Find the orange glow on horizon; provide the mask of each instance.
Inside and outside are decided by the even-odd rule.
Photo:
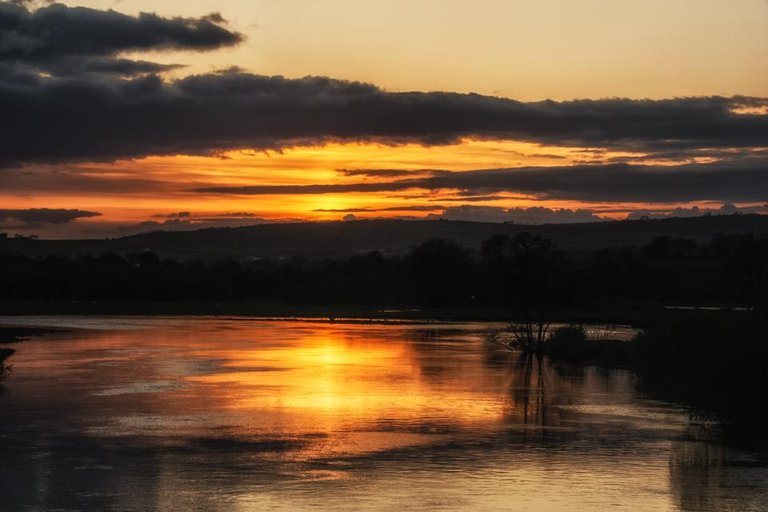
[[[418,218],[441,214],[445,208],[463,205],[509,208],[546,207],[552,209],[589,209],[608,218],[621,219],[635,209],[658,209],[659,205],[631,203],[607,203],[561,200],[546,200],[512,191],[495,193],[473,198],[448,190],[429,190],[410,188],[394,191],[365,192],[340,190],[329,193],[291,193],[268,195],[193,192],[197,188],[222,187],[335,185],[371,184],[423,178],[432,170],[459,172],[498,168],[567,166],[630,159],[644,164],[661,165],[713,161],[706,153],[684,162],[654,159],[643,153],[613,152],[598,148],[555,147],[523,142],[468,139],[455,144],[429,147],[416,144],[391,146],[369,143],[334,143],[321,146],[294,147],[280,151],[230,151],[214,156],[156,156],[110,163],[84,163],[68,166],[45,165],[29,166],[20,171],[5,171],[8,181],[0,195],[6,208],[70,208],[98,212],[103,215],[77,220],[74,225],[92,229],[95,236],[114,225],[129,226],[152,220],[160,230],[171,215],[180,212],[191,212],[186,221],[194,224],[217,218],[237,218],[237,213],[246,213],[238,222],[283,221],[331,221],[352,213],[357,218],[405,217]],[[69,226],[55,226],[48,230],[48,236],[67,237]],[[345,171],[376,170],[392,172],[370,175]],[[694,206],[690,204],[665,204],[664,209]]]
[[[323,219],[329,216],[312,210],[350,207],[406,207],[415,203],[386,193],[348,193],[313,195],[267,196],[245,196],[190,193],[193,188],[220,186],[340,184],[393,180],[386,177],[345,176],[339,170],[378,169],[413,171],[434,169],[456,171],[528,166],[559,166],[594,157],[576,148],[544,147],[536,144],[519,142],[467,140],[453,145],[427,147],[416,144],[385,146],[377,144],[336,143],[320,146],[290,148],[280,152],[229,151],[216,156],[157,156],[111,163],[86,163],[69,166],[35,166],[25,171],[40,175],[34,180],[19,175],[15,188],[24,187],[25,179],[30,180],[30,186],[15,193],[10,189],[1,193],[5,203],[12,207],[29,207],[32,202],[38,207],[63,208],[76,204],[79,208],[100,211],[115,221],[144,220],[153,214],[189,211],[211,214],[223,212],[248,211],[269,219],[292,218]],[[419,205],[431,196],[423,191],[417,194]],[[131,192],[135,189],[142,194],[139,205]],[[70,180],[85,181],[84,185],[67,185]],[[627,156],[619,153],[599,156]],[[504,202],[513,207],[516,202]]]

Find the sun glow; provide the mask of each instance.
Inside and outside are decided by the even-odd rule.
[[[412,200],[389,193],[360,193],[264,196],[204,194],[190,192],[195,188],[218,186],[341,184],[374,181],[374,177],[343,172],[367,169],[417,172],[434,169],[457,171],[533,165],[541,166],[564,165],[577,160],[604,158],[612,155],[587,153],[577,148],[542,147],[536,144],[516,142],[467,140],[453,145],[432,147],[410,144],[391,146],[352,143],[290,148],[280,152],[231,151],[212,156],[157,156],[111,163],[85,163],[66,166],[48,165],[27,166],[23,171],[9,171],[0,175],[3,202],[10,207],[64,207],[73,204],[105,213],[103,217],[92,222],[115,221],[142,221],[153,215],[182,211],[194,211],[203,214],[246,211],[267,219],[328,219],[329,215],[316,211],[360,207],[387,208],[420,204],[431,197],[423,191],[413,195]],[[375,176],[375,182],[409,178],[408,173],[397,177]],[[131,194],[141,190],[140,204]]]
[[[718,157],[707,152],[693,153],[680,159],[658,158],[647,154],[591,148],[544,146],[532,143],[467,139],[454,144],[430,147],[412,144],[394,146],[366,143],[334,143],[322,146],[293,147],[279,152],[242,150],[226,152],[211,156],[156,156],[110,163],[84,163],[69,165],[36,165],[0,173],[0,195],[6,208],[70,208],[74,203],[79,209],[102,213],[98,216],[78,220],[74,225],[81,230],[81,237],[117,236],[137,230],[173,228],[164,222],[179,212],[190,212],[184,220],[187,228],[281,221],[339,220],[352,214],[356,218],[426,218],[456,206],[508,208],[540,206],[553,209],[589,209],[608,218],[623,218],[632,210],[658,207],[652,204],[606,203],[541,198],[511,190],[472,196],[448,189],[427,190],[408,186],[392,191],[365,190],[365,186],[415,180],[433,175],[440,171],[462,172],[475,170],[532,167],[540,168],[622,162],[655,165],[712,162]],[[352,188],[306,192],[290,189],[273,194],[254,194],[216,191],[217,187],[225,189],[264,186],[298,187],[307,186],[346,186]],[[47,228],[46,237],[71,236],[73,225],[60,225]],[[692,204],[666,204],[667,209]],[[222,218],[227,223],[212,224],[213,220]],[[197,189],[214,189],[206,193]]]

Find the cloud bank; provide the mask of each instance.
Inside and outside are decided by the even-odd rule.
[[[717,215],[752,214],[768,214],[768,207],[764,206],[758,206],[738,207],[732,204],[728,203],[718,208],[704,208],[696,206],[689,208],[678,207],[668,211],[648,210],[650,209],[637,210],[630,213],[627,218],[628,220],[651,219],[682,218],[698,217],[702,216]]]
[[[42,208],[38,209],[0,209],[0,227],[28,228],[33,227],[38,227],[46,225],[58,225],[67,224],[78,219],[95,217],[101,215],[99,212],[87,211],[75,209],[53,209]]]
[[[0,166],[16,166],[35,162],[110,161],[154,155],[195,154],[213,155],[232,149],[277,149],[302,145],[320,145],[333,141],[349,142],[368,141],[390,144],[413,142],[428,145],[450,144],[466,138],[515,140],[593,150],[597,148],[655,154],[665,158],[706,153],[728,158],[732,151],[750,152],[768,146],[768,98],[743,97],[688,97],[659,100],[612,99],[524,102],[492,96],[446,92],[390,92],[371,84],[320,77],[291,78],[250,74],[238,68],[166,81],[156,74],[179,66],[125,58],[126,53],[175,50],[208,51],[240,44],[244,35],[229,29],[219,13],[195,18],[165,17],[147,13],[131,16],[112,11],[54,4],[31,10],[28,2],[0,2],[0,107],[4,121],[0,126]],[[350,170],[338,171],[348,177],[359,176],[371,183],[360,191],[379,191],[375,179],[413,178],[395,170]],[[644,170],[642,178],[632,174],[636,168],[617,168],[628,179],[648,184],[664,172]],[[517,170],[514,177],[486,176],[485,181],[511,181],[525,190],[526,172]],[[574,181],[589,173],[611,174],[604,168],[592,171],[576,167]],[[434,174],[423,179],[456,181],[457,175]],[[323,185],[313,185],[296,193],[324,193]],[[488,190],[509,188],[498,184],[484,187]]]
[[[431,214],[426,217],[430,219],[439,219],[478,222],[508,222],[522,224],[565,224],[591,222],[598,222],[606,220],[597,215],[592,211],[584,209],[552,209],[544,207],[514,208],[505,208],[489,206],[462,205],[446,208],[441,214]]]
[[[455,206],[430,205],[405,205],[399,206],[376,208],[365,207],[359,208],[327,209],[317,209],[312,211],[330,213],[346,213],[344,220],[358,219],[357,214],[401,212],[434,212],[439,209],[440,213],[430,213],[423,217],[406,217],[410,219],[439,219],[463,221],[500,223],[509,222],[528,224],[596,222],[605,220],[592,211],[584,209],[552,209],[544,207],[510,208],[491,206],[463,205]]]
[[[194,51],[212,50],[241,43],[243,36],[224,27],[225,21],[218,13],[196,18],[166,18],[148,13],[130,16],[111,10],[105,11],[82,7],[69,7],[62,4],[53,4],[32,11],[20,2],[12,3],[0,3],[0,63],[42,70],[59,75],[70,75],[86,73],[108,73],[120,75],[160,72],[178,67],[142,61],[137,61],[116,57],[121,53],[143,51],[189,50]]]
[[[732,110],[741,104],[768,104],[766,99],[709,97],[662,100],[635,100],[623,99],[529,102],[471,94],[436,92],[391,93],[369,84],[318,77],[296,79],[240,73],[195,75],[169,82],[152,75],[125,80],[96,75],[48,77],[18,69],[0,74],[0,107],[5,115],[0,134],[5,143],[0,150],[0,163],[91,161],[174,154],[209,154],[232,149],[278,149],[299,145],[323,144],[332,141],[372,141],[390,144],[413,142],[428,145],[448,144],[470,137],[516,140],[573,147],[600,147],[636,151],[687,151],[699,148],[748,148],[765,146],[768,139],[768,115],[738,114]]]
[[[605,165],[586,165],[551,167],[531,167],[466,171],[440,171],[431,176],[385,182],[300,185],[222,186],[196,188],[193,192],[210,194],[261,195],[381,192],[394,192],[416,189],[433,191],[456,190],[468,195],[481,195],[503,192],[526,194],[542,200],[574,200],[594,202],[654,202],[663,203],[705,201],[756,202],[765,200],[768,193],[768,162],[761,159],[754,161],[727,161],[708,164],[695,164],[675,166],[647,166],[623,164]]]

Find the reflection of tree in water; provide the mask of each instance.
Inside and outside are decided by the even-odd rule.
[[[624,371],[606,371],[593,367],[557,364],[540,355],[522,355],[518,354],[508,354],[508,400],[505,406],[504,416],[512,434],[524,432],[526,438],[536,435],[536,441],[559,442],[571,442],[585,433],[580,427],[586,419],[593,415],[601,415],[592,407],[612,406],[626,404],[631,408],[636,402],[634,376]],[[487,354],[486,359],[495,364],[496,356]]]
[[[720,432],[704,427],[695,426],[690,429],[688,438],[674,441],[671,448],[670,467],[670,485],[680,510],[688,512],[716,512],[727,511],[752,512],[765,511],[768,506],[768,454],[752,450],[742,450],[724,445]]]
[[[517,422],[530,426],[552,427],[560,425],[569,418],[573,418],[576,413],[563,406],[578,402],[577,397],[583,389],[583,378],[567,376],[562,369],[550,364],[543,356],[534,354],[517,355],[511,370],[509,405],[505,415],[508,421]],[[546,437],[546,429],[541,429],[542,437]]]
[[[477,331],[460,328],[439,327],[412,330],[409,335],[418,358],[420,374],[434,383],[444,383],[452,381],[465,388],[471,382],[471,387],[478,390],[495,388],[508,390],[504,406],[503,418],[506,423],[530,426],[556,426],[566,417],[572,417],[577,413],[560,407],[577,402],[586,381],[603,388],[603,379],[598,377],[597,381],[586,377],[591,374],[580,367],[566,367],[551,364],[543,355],[529,352],[512,351],[497,344],[481,343],[480,368],[476,366],[475,353],[467,349],[477,342]]]
[[[545,406],[546,389],[545,382],[545,371],[543,358],[539,355],[528,354],[519,358],[518,362],[520,366],[516,384],[512,391],[516,401],[522,405],[522,418],[524,423],[546,424],[548,410]]]

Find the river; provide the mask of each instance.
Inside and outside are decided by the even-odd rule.
[[[359,323],[202,317],[0,317],[0,324],[52,326],[67,329],[14,345],[14,372],[0,390],[0,510],[204,511],[321,510],[338,511],[699,511],[768,511],[768,453],[722,442],[717,423],[699,418],[681,406],[638,394],[632,374],[518,361],[517,357],[483,340],[488,323]]]

